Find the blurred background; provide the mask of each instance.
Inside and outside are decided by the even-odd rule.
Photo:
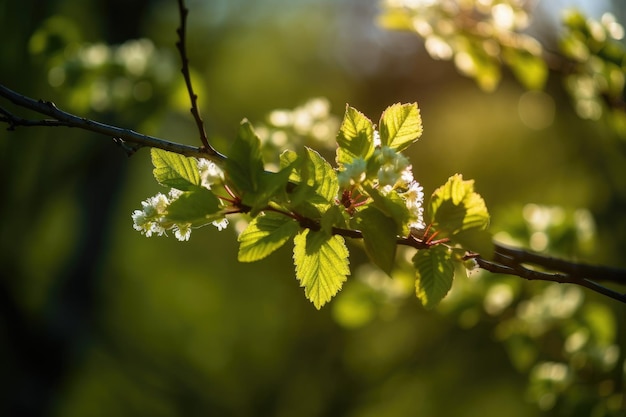
[[[162,189],[154,180],[147,149],[128,157],[111,139],[83,131],[61,128],[24,128],[0,133],[0,177],[4,185],[0,208],[0,415],[83,416],[461,416],[617,416],[624,412],[626,326],[624,305],[581,289],[479,273],[456,279],[451,295],[434,311],[425,311],[414,296],[411,272],[401,260],[412,255],[402,253],[392,280],[367,265],[357,243],[351,246],[352,276],[336,299],[317,312],[296,282],[289,245],[266,260],[252,264],[237,263],[237,222],[221,233],[211,226],[195,231],[188,243],[170,237],[146,238],[132,228],[131,212]],[[429,194],[456,172],[474,180],[492,215],[492,229],[499,240],[581,261],[626,267],[626,141],[604,117],[582,120],[558,75],[550,75],[544,92],[527,92],[506,70],[494,91],[486,93],[448,61],[433,60],[416,34],[383,29],[376,23],[382,7],[377,0],[189,0],[188,49],[199,104],[213,145],[225,152],[242,118],[252,120],[265,142],[268,162],[286,147],[307,145],[326,150],[332,159],[332,139],[347,102],[376,121],[388,104],[418,101],[423,116],[424,135],[409,151],[415,176]],[[198,144],[175,45],[179,16],[175,0],[98,0],[0,1],[1,83],[27,96],[50,100],[66,111],[177,142]],[[550,47],[560,32],[560,10],[574,6],[596,19],[611,11],[619,22],[626,22],[626,9],[621,1],[535,1],[532,33]]]

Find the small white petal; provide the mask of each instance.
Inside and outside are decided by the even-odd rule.
[[[217,220],[212,222],[213,225],[218,228],[219,231],[221,231],[227,228],[228,224],[229,224],[228,219],[224,218],[218,221]]]

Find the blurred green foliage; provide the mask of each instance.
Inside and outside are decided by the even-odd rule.
[[[238,264],[235,232],[203,229],[184,245],[172,239],[146,239],[132,230],[131,214],[141,197],[161,191],[153,180],[148,152],[140,151],[130,159],[108,139],[75,130],[30,128],[0,134],[0,178],[4,179],[0,235],[0,331],[1,373],[0,413],[60,416],[86,415],[359,416],[453,415],[458,416],[616,416],[623,413],[626,333],[623,306],[576,288],[521,281],[516,278],[477,274],[458,281],[440,308],[426,313],[415,300],[406,256],[400,251],[392,279],[372,271],[360,250],[352,250],[351,275],[334,303],[318,312],[302,296],[288,259],[292,250],[254,264]],[[506,71],[498,75],[498,88],[487,96],[446,63],[425,57],[420,40],[376,27],[375,1],[195,1],[190,1],[189,47],[195,85],[211,138],[220,150],[226,149],[243,116],[266,126],[268,140],[277,150],[297,129],[301,142],[317,147],[306,129],[299,130],[297,111],[274,109],[306,108],[309,97],[328,97],[321,117],[332,122],[348,102],[368,114],[378,114],[391,103],[419,101],[425,134],[409,152],[416,177],[429,193],[456,171],[472,179],[492,212],[492,229],[534,249],[596,263],[626,266],[622,251],[626,241],[626,149],[613,124],[604,119],[581,121],[559,81],[548,79],[544,92],[526,93]],[[0,74],[7,87],[94,119],[185,143],[197,143],[174,46],[178,18],[174,1],[3,1],[0,5],[3,63]],[[592,69],[607,73],[590,59]],[[570,26],[582,34],[586,25]]]

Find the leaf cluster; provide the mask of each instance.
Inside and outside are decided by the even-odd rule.
[[[334,167],[315,150],[306,147],[299,152],[288,150],[280,154],[280,167],[274,172],[268,171],[263,159],[260,139],[249,122],[244,120],[222,166],[223,180],[206,184],[198,160],[162,151],[153,151],[154,176],[159,183],[177,191],[163,210],[163,217],[171,222],[196,225],[216,220],[228,214],[245,213],[250,217],[248,225],[239,235],[238,261],[255,262],[265,258],[289,242],[293,242],[293,258],[296,276],[308,299],[319,309],[338,293],[350,274],[347,238],[360,240],[370,261],[392,278],[398,245],[410,246],[418,250],[413,258],[417,296],[427,308],[433,307],[445,296],[452,284],[456,262],[460,262],[467,251],[489,254],[493,251],[487,229],[489,217],[484,201],[474,190],[473,183],[456,174],[432,194],[426,213],[422,188],[413,177],[411,164],[401,152],[418,140],[422,132],[422,121],[417,103],[391,105],[383,112],[377,125],[356,109],[348,106],[337,135],[337,147]],[[425,213],[430,219],[427,227]]]

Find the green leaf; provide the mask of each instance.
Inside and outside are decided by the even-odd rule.
[[[436,190],[431,197],[429,208],[429,212],[431,220],[436,229],[446,233],[444,234],[450,236],[467,230],[474,229],[485,230],[489,224],[489,215],[484,201],[480,195],[474,192],[473,184],[473,180],[464,181],[461,175],[457,174],[449,178],[447,182]]]
[[[293,256],[296,269],[296,276],[301,286],[305,288],[305,295],[318,310],[335,295],[341,288],[350,272],[348,257],[349,253],[341,236],[328,236],[324,231],[313,231],[305,229],[295,236]]]
[[[155,148],[151,148],[151,157],[154,168],[153,173],[155,178],[161,185],[174,188],[183,191],[188,191],[200,186],[201,181],[197,165],[197,160],[194,158],[187,157],[174,153]]]
[[[381,144],[392,148],[401,151],[419,139],[422,133],[422,122],[419,109],[417,103],[405,104],[397,103],[387,108],[383,113],[380,120],[380,132]]]
[[[398,227],[394,219],[387,216],[375,207],[367,207],[356,214],[356,225],[363,235],[365,248],[368,258],[390,276],[394,265],[397,245],[397,238],[396,231]]]
[[[348,106],[337,137],[338,146],[336,160],[339,165],[347,164],[351,163],[354,159],[359,157],[366,159],[370,157],[374,151],[373,136],[374,128],[371,121],[359,111]]]
[[[254,131],[252,126],[245,118],[241,123],[237,136],[228,153],[225,165],[227,178],[232,186],[242,194],[253,193],[258,190],[260,179],[264,171],[264,167],[260,149],[260,140]]]
[[[299,224],[292,219],[282,214],[268,212],[254,218],[248,225],[246,229],[239,235],[238,240],[240,244],[238,255],[239,262],[252,262],[257,261],[266,257],[281,247],[299,231]]]
[[[309,148],[306,148],[307,163],[309,174],[307,180],[307,184],[313,187],[316,194],[322,197],[326,202],[329,205],[333,204],[339,189],[336,171],[333,168],[319,153]]]
[[[290,177],[291,181],[297,183],[290,195],[290,199],[292,207],[296,208],[298,212],[308,217],[317,218],[331,206],[335,203],[339,187],[336,172],[328,162],[314,150],[306,148],[303,154],[298,160],[293,152],[281,154],[281,166],[291,160],[293,164],[298,164]]]
[[[442,245],[437,245],[427,249],[419,250],[412,259],[416,272],[416,294],[424,306],[429,309],[435,307],[443,298],[447,294],[451,287],[454,275],[454,265],[449,248]]]
[[[298,154],[294,151],[290,150],[285,150],[280,154],[279,159],[280,168],[282,169],[290,165],[296,168],[299,158]],[[301,181],[299,171],[294,168],[289,179],[295,183],[299,183]]]
[[[194,191],[186,192],[182,194],[168,206],[166,214],[167,219],[174,222],[179,223],[206,224],[211,221],[222,217],[220,203],[219,199],[209,190],[202,187],[197,187]]]

